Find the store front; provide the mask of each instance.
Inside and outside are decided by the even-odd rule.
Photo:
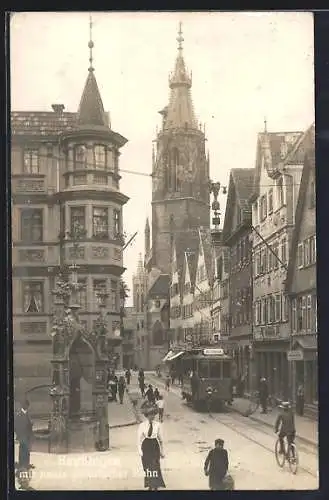
[[[263,341],[255,344],[255,352],[256,376],[257,384],[259,384],[260,378],[265,377],[267,381],[269,393],[279,399],[289,399],[291,396],[289,388],[289,366],[287,358],[288,342],[272,342],[266,343]]]
[[[317,350],[317,338],[316,334],[308,334],[295,338],[292,348],[293,352],[300,351],[300,358],[292,363],[294,363],[294,393],[296,396],[297,389],[299,384],[303,384],[304,388],[304,396],[306,404],[317,405],[318,403],[318,373]]]

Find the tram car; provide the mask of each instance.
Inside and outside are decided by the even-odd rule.
[[[183,377],[182,394],[182,398],[193,405],[194,408],[198,410],[206,405],[207,398],[211,396],[213,405],[219,408],[225,404],[232,401],[232,357],[226,354],[223,349],[213,348],[205,348],[203,349],[194,349],[186,352],[181,360]]]

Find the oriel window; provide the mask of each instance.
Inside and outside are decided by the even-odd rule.
[[[106,292],[107,290],[107,284],[106,279],[96,279],[94,280],[93,281],[93,286],[94,300],[94,304],[98,306],[99,306],[100,302],[100,298],[98,297],[98,293],[99,291],[103,291]]]
[[[44,301],[43,282],[32,281],[30,282],[23,282],[23,309],[24,313],[39,313],[43,312],[44,306]]]
[[[114,280],[111,280],[111,311],[114,312],[119,312],[119,297],[118,282]]]
[[[106,170],[106,150],[105,146],[101,145],[96,145],[94,148],[94,164],[96,169]]]
[[[87,294],[86,279],[79,279],[78,282],[81,288],[78,290],[77,297],[77,301],[83,311],[87,309]]]
[[[97,238],[98,239],[107,239],[108,237],[108,208],[106,207],[93,207],[93,237]]]
[[[86,228],[85,213],[85,207],[71,207],[70,212],[71,232],[82,230],[83,232]]]
[[[87,168],[87,151],[85,146],[83,145],[77,145],[74,150],[74,167],[76,170],[83,169]]]
[[[23,168],[23,172],[29,174],[38,174],[40,173],[39,160],[39,153],[38,149],[28,149],[24,151]]]
[[[43,239],[43,214],[41,209],[23,209],[21,212],[21,240],[24,242],[41,242]]]
[[[121,234],[121,215],[120,210],[114,209],[113,213],[114,223],[114,235],[115,237]]]

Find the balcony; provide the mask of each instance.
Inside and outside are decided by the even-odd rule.
[[[37,174],[12,174],[12,190],[13,194],[33,194],[46,193],[46,189],[45,176]]]

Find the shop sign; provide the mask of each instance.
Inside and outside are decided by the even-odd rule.
[[[287,352],[287,360],[290,361],[301,361],[304,359],[303,352],[299,350],[292,350]]]

